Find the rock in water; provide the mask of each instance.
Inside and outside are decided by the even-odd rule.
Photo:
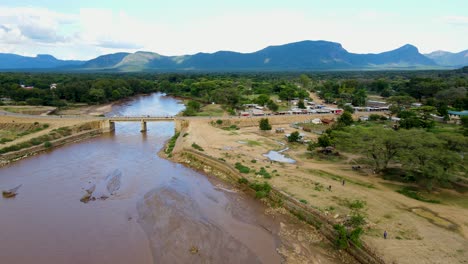
[[[120,189],[121,183],[122,172],[120,170],[116,169],[110,174],[106,177],[107,186],[106,184],[107,190],[111,196],[112,195],[116,192],[116,191]]]
[[[15,197],[18,193],[18,189],[23,185],[21,183],[20,185],[12,189],[4,191],[2,191],[2,194],[4,198],[11,198]]]

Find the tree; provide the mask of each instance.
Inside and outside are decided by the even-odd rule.
[[[435,182],[445,182],[452,178],[453,174],[452,173],[458,164],[463,163],[459,155],[451,151],[447,151],[445,148],[444,141],[436,138],[434,134],[422,131],[416,136],[413,135],[411,139],[407,142],[407,146],[403,150],[403,154],[398,156],[405,167],[412,175],[416,180],[425,183],[427,189],[431,191]]]
[[[263,106],[267,104],[270,100],[270,96],[269,96],[265,94],[262,94],[260,95],[256,98],[254,102],[259,105]]]
[[[267,104],[267,106],[271,111],[276,112],[279,108],[279,107],[276,103],[271,100],[269,100]]]
[[[311,83],[311,79],[306,75],[305,74],[301,74],[299,78],[300,78],[300,82],[302,86],[302,88],[306,89],[309,88],[309,87]]]
[[[349,112],[345,111],[338,119],[338,126],[341,127],[347,126],[351,125],[354,121],[353,122],[352,114]]]
[[[318,138],[317,145],[320,147],[325,148],[332,145],[332,140],[328,134],[323,134]]]
[[[295,143],[293,142],[298,142],[301,138],[300,133],[297,131],[293,132],[288,136],[288,142]]]
[[[338,148],[351,152],[355,152],[363,154],[373,165],[375,171],[379,172],[387,168],[388,164],[395,159],[401,150],[405,147],[411,133],[407,132],[400,132],[380,127],[375,127],[367,128],[358,126],[346,128],[342,131],[336,130],[332,131],[332,136]]]
[[[191,102],[190,100],[187,104],[187,108],[190,108],[197,112],[200,111],[201,107],[201,104],[199,102],[191,100]]]
[[[298,105],[297,103],[298,108],[302,109],[306,109],[305,105],[303,100],[299,100]]]
[[[266,118],[261,118],[259,122],[259,126],[260,130],[265,131],[273,129],[271,128],[273,127],[269,124],[269,120]]]
[[[93,102],[100,102],[98,103],[104,102],[104,101],[106,98],[105,91],[103,89],[99,89],[93,88],[89,90],[89,94],[90,98]]]

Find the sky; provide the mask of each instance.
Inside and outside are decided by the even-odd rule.
[[[457,52],[468,49],[468,1],[464,0],[269,0],[170,0],[0,0],[0,53],[13,53],[28,56],[39,54],[50,54],[58,58],[87,60],[105,54],[120,52],[150,51],[165,55],[179,55],[226,50],[241,52],[253,52],[271,45],[278,45],[305,40],[325,40],[341,43],[346,50],[355,53],[377,53],[395,49],[408,43],[417,46],[422,54],[438,50]]]

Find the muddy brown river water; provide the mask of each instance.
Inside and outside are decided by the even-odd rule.
[[[170,122],[148,123],[148,133],[140,133],[139,123],[117,123],[115,133],[105,135],[83,142],[59,148],[43,154],[22,160],[0,169],[0,189],[7,189],[22,184],[18,196],[13,199],[0,199],[0,263],[38,264],[43,263],[223,263],[281,263],[281,258],[277,251],[279,241],[276,234],[279,224],[263,213],[265,207],[244,194],[227,191],[230,187],[185,167],[160,158],[156,154],[174,131],[174,124]],[[177,100],[157,94],[142,96],[114,108],[110,115],[174,115],[184,107]],[[107,199],[81,203],[80,199],[90,184],[104,180],[108,174],[116,169],[121,172],[121,187]]]

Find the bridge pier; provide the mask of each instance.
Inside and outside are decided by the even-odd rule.
[[[147,130],[147,125],[146,121],[142,120],[141,123],[141,128],[140,132],[146,132]]]
[[[105,120],[100,122],[100,127],[103,133],[111,132],[115,131],[115,123],[113,121]]]

